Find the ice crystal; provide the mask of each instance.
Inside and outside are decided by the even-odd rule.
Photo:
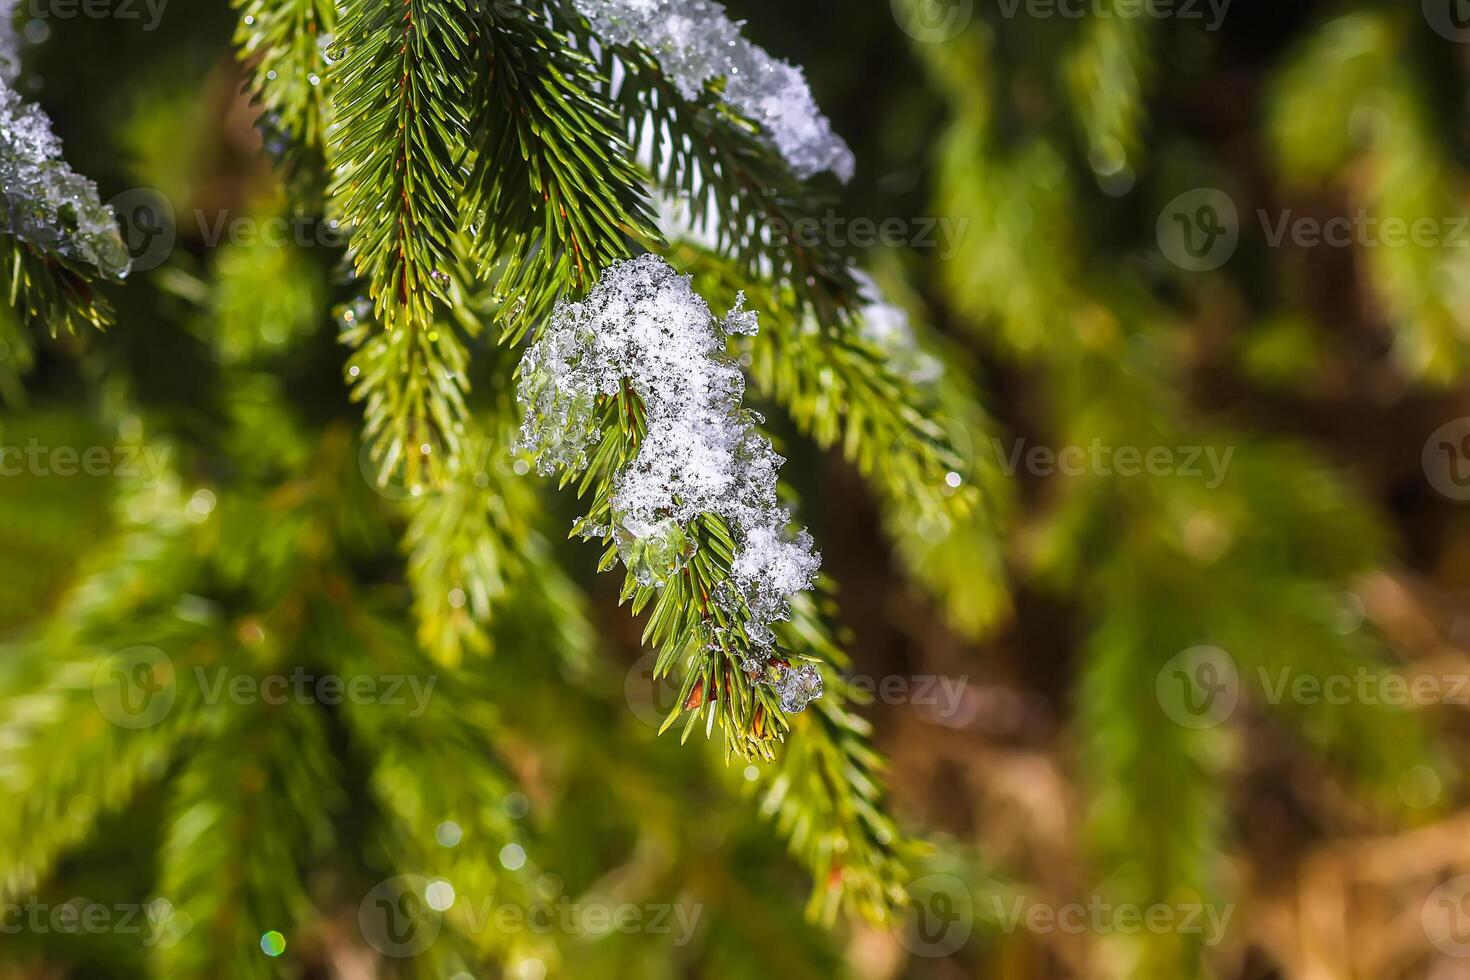
[[[786,536],[790,515],[776,500],[777,473],[783,460],[753,426],[754,416],[740,407],[745,379],[725,350],[728,334],[755,332],[756,316],[737,305],[724,320],[717,320],[689,282],[656,256],[647,255],[609,267],[584,302],[559,304],[522,359],[518,398],[527,412],[521,435],[542,473],[583,469],[600,435],[598,398],[630,389],[642,403],[647,428],[637,454],[613,476],[612,532],[624,563],[642,585],[659,585],[678,572],[693,552],[689,523],[701,515],[717,515],[727,522],[735,539],[729,586],[713,598],[742,624],[754,648],[747,660],[755,668],[769,659],[774,636],[770,624],[787,617],[792,595],[811,587],[820,562],[807,532]]]
[[[61,156],[61,145],[43,111],[25,102],[4,82],[0,80],[0,189],[3,193],[3,206],[0,210],[0,232],[11,234],[33,245],[85,265],[110,278],[125,277],[131,260],[120,238],[112,209],[100,203],[94,183],[72,171]]]
[[[722,98],[739,113],[757,123],[800,178],[828,169],[845,183],[855,168],[852,153],[820,112],[800,68],[774,58],[741,36],[740,24],[730,21],[722,5],[711,0],[575,0],[576,6],[603,40],[614,45],[642,45],[658,57],[660,68],[686,99],[696,100],[708,82],[724,79]]]
[[[694,543],[681,524],[670,517],[652,524],[641,524],[634,520],[625,520],[613,529],[621,559],[640,584],[646,586],[659,584],[680,571],[693,553]],[[588,528],[588,536],[599,536],[600,528]]]
[[[744,310],[745,296],[742,290],[737,295],[736,304],[727,314],[724,323],[724,328],[728,334],[754,336],[758,331],[758,315],[753,311]]]
[[[783,711],[792,713],[801,711],[813,701],[821,697],[823,690],[823,679],[817,667],[811,664],[804,664],[798,667],[789,668],[784,670],[774,685]]]

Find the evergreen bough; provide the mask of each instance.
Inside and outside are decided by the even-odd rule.
[[[444,0],[241,0],[235,42],[289,197],[261,213],[303,211],[351,232],[345,263],[360,297],[336,309],[352,398],[362,403],[365,472],[395,503],[417,631],[412,638],[393,622],[391,597],[346,587],[384,536],[379,503],[357,479],[352,435],[331,425],[315,434],[283,404],[281,382],[269,372],[271,343],[299,344],[321,292],[262,248],[229,245],[197,286],[181,271],[169,284],[181,296],[218,295],[203,341],[223,369],[234,486],[189,494],[177,469],[120,496],[118,543],[94,556],[64,615],[16,656],[44,676],[40,698],[6,686],[0,771],[23,803],[0,818],[10,888],[32,885],[101,820],[164,779],[168,785],[160,890],[193,919],[158,952],[165,974],[260,975],[267,967],[252,946],[266,924],[304,921],[316,901],[288,872],[238,874],[236,847],[259,848],[272,867],[305,869],[342,856],[329,828],[348,799],[365,795],[382,825],[369,845],[378,869],[432,872],[511,901],[534,899],[536,864],[507,865],[502,850],[526,838],[495,807],[514,785],[497,728],[497,706],[518,696],[482,683],[497,636],[526,635],[566,656],[567,675],[540,678],[564,708],[599,691],[583,656],[590,634],[547,529],[549,502],[513,446],[517,354],[560,304],[585,296],[613,264],[651,251],[692,271],[695,289],[720,310],[746,300],[761,329],[729,350],[747,359],[755,392],[780,406],[819,447],[838,446],[873,481],[900,554],[972,632],[982,630],[1004,610],[994,530],[1005,494],[986,472],[977,481],[938,418],[951,412],[976,434],[987,425],[958,383],[919,379],[861,328],[872,287],[841,248],[796,241],[790,229],[829,206],[821,180],[800,178],[758,121],[742,117],[717,72],[696,86],[667,76],[654,50],[598,38],[577,6]],[[655,585],[628,573],[621,592],[677,696],[664,727],[721,736],[727,759],[739,761],[793,855],[815,878],[810,914],[828,922],[841,911],[889,920],[920,849],[884,810],[881,764],[848,700],[829,584],[794,596],[759,658],[739,621],[715,616],[716,598],[732,594],[737,539],[720,516],[692,519],[682,571]],[[359,707],[328,723],[300,704],[265,714],[200,704],[184,676],[219,664],[268,672],[303,662],[333,673],[450,671],[427,716],[410,720]],[[99,727],[87,687],[121,635],[172,651],[169,672],[152,677],[178,694],[166,722],[137,733]],[[107,324],[106,306],[88,284],[98,272],[11,240],[12,302],[48,325]],[[617,470],[645,439],[641,403],[629,389],[598,404],[600,440],[576,487],[607,547],[604,570],[619,557],[608,509]],[[467,930],[419,964],[431,974],[491,957],[508,964],[556,955],[531,935],[495,938]],[[808,669],[822,696],[800,714],[784,711],[767,675]],[[700,217],[670,243],[656,218],[661,201],[691,201]],[[55,731],[80,739],[60,770],[26,750]],[[467,842],[451,853],[422,844],[442,815],[457,814]],[[262,308],[299,327],[269,342],[251,331]],[[342,753],[367,760],[364,786],[343,782]],[[800,71],[769,62],[790,89]],[[586,745],[618,737],[585,732]]]

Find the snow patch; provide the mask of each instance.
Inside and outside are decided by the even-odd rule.
[[[801,69],[774,57],[741,36],[740,24],[729,19],[722,5],[712,0],[575,0],[575,6],[606,43],[623,46],[642,45],[655,55],[664,74],[687,100],[697,100],[708,82],[724,79],[723,99],[740,114],[759,124],[798,177],[805,178],[826,169],[846,183],[854,171],[854,156],[818,108]]]

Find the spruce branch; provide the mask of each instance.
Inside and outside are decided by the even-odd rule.
[[[839,331],[816,330],[810,317],[794,311],[781,285],[749,284],[729,262],[697,246],[682,243],[674,254],[678,264],[689,267],[702,293],[721,306],[742,294],[768,327],[746,341],[750,375],[758,391],[785,410],[801,432],[823,448],[837,448],[871,482],[882,507],[885,527],[910,574],[944,602],[951,624],[971,635],[980,635],[1009,610],[1001,532],[1012,506],[1012,490],[990,448],[994,431],[951,354],[935,379],[900,370],[900,352],[865,335],[864,321],[875,312],[866,304],[852,313],[853,327]],[[933,345],[921,345],[922,358]]]
[[[539,577],[550,573],[548,545],[537,529],[540,506],[534,486],[513,472],[510,451],[517,430],[509,421],[513,405],[470,422],[462,460],[431,491],[406,503],[411,516],[403,541],[408,552],[407,575],[414,592],[419,644],[446,665],[458,665],[466,652],[485,653],[490,647],[487,627],[495,607],[510,593],[513,583],[529,581],[528,569],[535,569]]]
[[[831,924],[839,912],[888,923],[907,900],[904,886],[925,846],[904,834],[886,810],[881,757],[870,744],[871,727],[846,704],[847,692],[839,674],[851,662],[832,636],[815,601],[805,595],[794,603],[792,619],[779,628],[788,646],[817,652],[830,673],[827,692],[814,710],[795,716],[792,737],[776,764],[762,773],[761,812],[771,817],[789,850],[813,878],[813,891],[806,909],[810,918]]]
[[[93,281],[119,281],[126,277],[131,265],[111,208],[100,203],[96,185],[72,170],[63,157],[61,142],[52,132],[50,119],[36,106],[23,102],[4,78],[0,78],[0,258],[4,263],[0,285],[5,285],[11,306],[25,319],[45,324],[54,335],[62,329],[73,332],[85,323],[101,328],[111,321],[111,310],[105,300],[94,294]]]
[[[506,848],[534,851],[521,823],[507,811],[507,799],[517,786],[497,757],[495,735],[499,727],[491,693],[468,674],[444,674],[413,648],[411,637],[369,610],[346,608],[322,621],[323,634],[348,644],[341,647],[343,673],[375,675],[390,669],[433,680],[432,695],[417,718],[371,705],[351,705],[343,717],[359,754],[372,759],[369,789],[385,820],[373,845],[378,856],[395,873],[448,881],[466,899],[444,913],[445,921],[466,940],[466,948],[509,964],[527,958],[554,959],[554,948],[546,937],[524,929],[505,933],[472,916],[486,913],[485,901],[527,908],[536,900],[535,879],[540,873],[533,859],[520,864],[505,859]],[[438,843],[439,826],[448,820],[463,835],[452,848]]]
[[[747,282],[782,282],[791,290],[793,303],[828,328],[842,324],[842,314],[858,304],[859,285],[852,271],[852,255],[828,243],[802,241],[797,234],[803,220],[819,220],[833,206],[832,198],[817,185],[798,179],[784,160],[772,154],[752,124],[708,96],[690,102],[660,70],[651,55],[638,47],[617,47],[604,52],[604,70],[610,74],[617,65],[623,78],[615,95],[628,129],[629,141],[646,161],[656,187],[662,194],[687,205],[694,227],[714,237],[714,250],[732,260]]]
[[[192,923],[190,928],[156,947],[157,967],[166,976],[271,977],[275,971],[259,949],[264,931],[294,931],[294,925],[307,919],[313,904],[305,883],[330,844],[345,795],[336,778],[337,764],[324,716],[305,705],[289,702],[279,707],[222,704],[211,708],[200,733],[202,743],[181,762],[168,803],[168,828],[162,851],[159,891]]]
[[[702,716],[707,734],[719,722],[730,754],[767,757],[787,725],[781,707],[798,712],[820,691],[820,675],[773,648],[770,624],[786,617],[790,596],[809,586],[817,565],[808,534],[784,540],[789,513],[776,502],[776,472],[781,462],[739,405],[742,377],[726,357],[727,334],[754,329],[753,316],[736,308],[719,322],[686,281],[653,255],[613,266],[584,303],[560,305],[521,361],[519,398],[526,408],[525,439],[542,473],[561,472],[563,485],[578,480],[578,494],[591,502],[572,532],[605,543],[602,570],[622,561],[627,571],[620,598],[636,613],[651,609],[643,639],[658,651],[657,677],[679,665],[683,687],[666,725],[686,711],[685,738]]]
[[[708,514],[694,521],[681,548],[689,554],[686,566],[658,587],[641,583],[634,568],[627,569],[619,598],[635,616],[649,610],[641,641],[658,652],[654,677],[673,676],[680,685],[675,704],[663,726],[663,731],[682,720],[681,741],[702,726],[707,737],[719,725],[727,757],[774,759],[776,746],[790,726],[772,689],[752,682],[741,663],[753,644],[740,623],[712,599],[732,580],[733,537],[724,519]],[[578,496],[592,496],[576,531],[594,532],[604,549],[597,568],[606,572],[620,561],[612,502],[614,474],[635,458],[644,435],[642,404],[635,394],[627,390],[607,400],[601,412],[602,439],[577,487]]]
[[[688,209],[690,239],[713,239],[704,245],[681,241],[669,254],[675,263],[696,273],[702,291],[718,304],[731,304],[742,290],[766,326],[750,343],[752,379],[762,392],[788,411],[803,432],[825,448],[836,445],[876,484],[885,508],[885,521],[911,573],[943,600],[954,624],[972,635],[983,632],[1007,611],[998,529],[1008,508],[1009,493],[994,456],[974,451],[991,432],[972,395],[954,382],[942,384],[938,394],[902,374],[894,354],[863,338],[865,319],[876,312],[849,254],[829,242],[805,240],[798,232],[807,223],[817,226],[832,202],[818,187],[798,179],[785,162],[773,156],[756,128],[710,96],[691,102],[660,70],[654,57],[638,46],[620,46],[604,53],[604,70],[620,69],[619,101],[633,142],[647,161],[659,191]],[[986,572],[973,574],[977,555]],[[962,435],[968,453],[952,443]]]
[[[475,162],[466,186],[467,207],[475,235],[475,265],[504,301],[497,312],[512,343],[547,314],[558,297],[586,292],[602,269],[635,253],[638,245],[658,242],[640,172],[619,129],[618,117],[601,92],[608,84],[588,55],[569,46],[569,38],[528,8],[517,7],[507,13],[492,4],[475,4],[477,56],[483,68],[471,128]]]
[[[427,321],[416,329],[386,327],[375,319],[367,302],[346,305],[338,314],[342,326],[341,341],[356,350],[345,369],[354,400],[364,402],[364,440],[369,445],[379,487],[396,486],[415,496],[447,479],[451,472],[467,464],[465,457],[469,351],[458,327],[451,321]]]
[[[321,184],[331,115],[329,62],[340,53],[333,45],[338,13],[334,0],[232,0],[241,15],[234,37],[238,57],[250,66],[249,90],[262,113],[258,123],[266,135],[267,146],[284,162],[291,177],[313,185]]]
[[[1405,228],[1464,226],[1469,216],[1456,186],[1460,178],[1451,150],[1438,139],[1429,94],[1417,63],[1406,19],[1365,9],[1332,19],[1303,44],[1278,75],[1271,103],[1268,129],[1279,170],[1290,186],[1308,186],[1346,174],[1348,195],[1378,222],[1400,221]],[[1374,290],[1382,299],[1399,362],[1415,376],[1444,385],[1461,376],[1470,364],[1469,325],[1465,313],[1470,262],[1463,249],[1416,235],[1391,247],[1365,247],[1361,251]],[[1364,120],[1372,120],[1371,131],[1363,129]]]
[[[452,261],[452,236],[460,224],[459,205],[465,182],[463,155],[469,129],[471,84],[464,69],[473,56],[466,0],[348,0],[338,28],[345,54],[333,68],[332,108],[336,133],[328,140],[328,158],[335,174],[331,190],[335,209],[352,230],[351,256],[356,271],[367,280],[377,316],[387,331],[426,329],[431,320],[431,306]]]
[[[0,787],[14,804],[0,813],[0,853],[5,854],[0,894],[13,895],[34,886],[66,850],[88,839],[100,818],[125,806],[142,786],[162,778],[172,760],[200,723],[197,705],[178,699],[163,724],[137,730],[121,729],[100,712],[93,692],[99,673],[111,669],[108,651],[83,647],[60,655],[54,642],[34,645],[29,656],[52,660],[37,686],[35,674],[22,674],[14,667],[0,699]],[[25,650],[8,644],[2,652],[12,661],[27,657]]]
[[[1155,75],[1153,48],[1158,26],[1157,18],[1119,16],[1116,0],[1111,0],[1085,23],[1083,40],[1068,59],[1065,70],[1073,111],[1085,139],[1088,161],[1101,181],[1124,180],[1131,185],[1142,150],[1142,126],[1147,118],[1144,102]]]
[[[5,289],[11,307],[27,324],[44,328],[54,335],[65,332],[73,335],[88,326],[102,330],[112,323],[114,314],[110,303],[93,284],[87,272],[12,235],[0,234],[0,261],[4,262],[5,275],[0,284]]]

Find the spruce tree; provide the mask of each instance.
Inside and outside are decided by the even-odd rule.
[[[794,44],[791,36],[839,6],[670,0],[197,0],[101,19],[0,0],[0,182],[7,298],[0,325],[0,977],[991,976],[1122,978],[1437,976],[1465,955],[1456,704],[1297,697],[1292,680],[1352,677],[1374,689],[1462,671],[1454,612],[1463,522],[1437,500],[1436,438],[1402,433],[1464,418],[1466,252],[1447,242],[1306,252],[1273,241],[1250,213],[1351,213],[1463,232],[1463,34],[1446,1],[1292,5],[890,1]],[[961,720],[873,706],[852,657],[896,638],[854,633],[901,609],[902,661],[965,671]],[[884,201],[948,224],[950,252],[864,248],[826,225]],[[1117,461],[1028,473],[1028,439],[1045,449],[1169,449],[1202,474],[1126,472]],[[1233,254],[1216,265],[1177,236],[1221,197],[1238,206]],[[844,580],[842,530],[860,522],[884,585]],[[810,53],[823,96],[752,39]],[[1191,916],[1189,928],[1125,925],[1150,910]],[[867,123],[829,121],[844,83]]]

